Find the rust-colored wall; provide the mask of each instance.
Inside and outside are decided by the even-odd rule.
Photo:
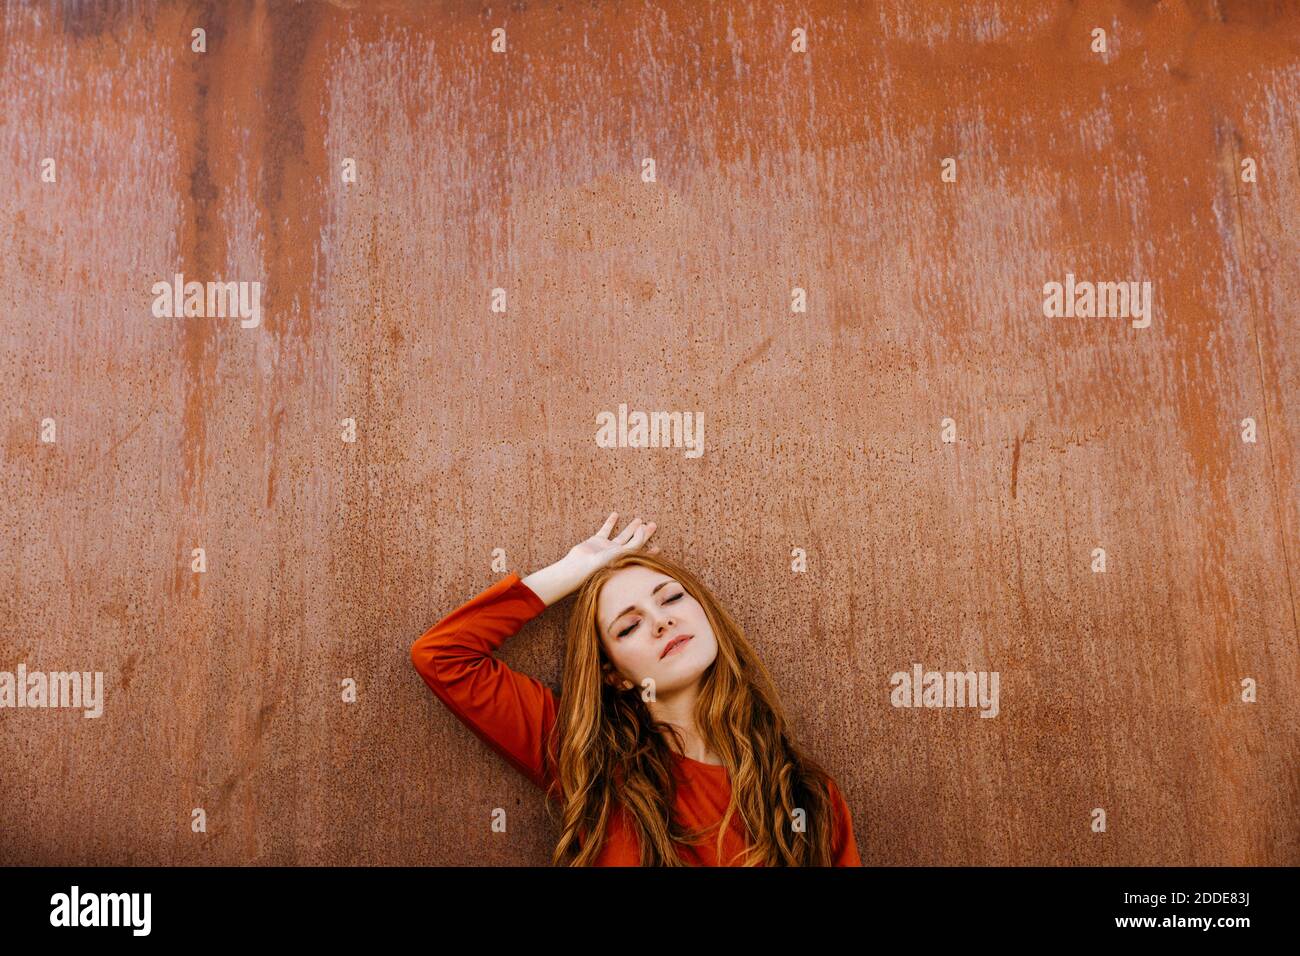
[[[1300,864],[1297,427],[1300,329],[1300,13],[1294,5],[1221,0],[1083,3],[336,2],[330,3],[8,3],[0,43],[0,372],[4,377],[0,669],[103,671],[104,716],[51,709],[0,709],[0,863],[546,864],[557,833],[537,792],[439,705],[409,665],[413,638],[493,580],[492,548],[523,574],[559,557],[613,510],[657,520],[660,547],[691,562],[740,619],[778,679],[799,738],[843,786],[867,864]],[[913,666],[1000,673],[1000,713],[891,707],[889,676]],[[1068,274],[1094,281],[1151,280],[1155,306],[1148,329],[1121,318],[1045,318],[1043,286]],[[619,407],[702,412],[706,452],[596,447],[595,415]],[[184,277],[263,283],[262,320],[154,317],[152,283]],[[564,603],[507,644],[506,660],[558,687]],[[508,809],[508,833],[490,833],[492,808]],[[808,572],[791,572],[791,549],[807,549]],[[808,30],[808,52],[791,51],[793,28]],[[489,309],[495,287],[508,290],[508,312]],[[207,572],[190,572],[193,547],[206,549]],[[793,287],[807,290],[807,312],[791,312]],[[192,28],[206,29],[207,52],[191,51]]]

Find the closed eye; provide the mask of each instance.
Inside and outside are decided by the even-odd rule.
[[[623,637],[630,633],[637,625],[640,621],[635,621],[629,625],[617,634],[619,638]],[[670,604],[685,596],[683,591],[666,600],[663,604]]]

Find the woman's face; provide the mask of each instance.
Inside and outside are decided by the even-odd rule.
[[[645,566],[629,565],[613,573],[603,586],[597,600],[597,625],[606,653],[621,675],[640,688],[645,677],[653,678],[655,696],[659,697],[688,686],[698,679],[717,657],[717,642],[702,605],[674,578]],[[687,636],[691,639],[680,642],[667,653],[675,639]]]

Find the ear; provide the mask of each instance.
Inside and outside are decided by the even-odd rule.
[[[604,669],[604,679],[606,683],[619,690],[627,690],[634,686],[630,681],[620,675],[611,666],[606,665]]]

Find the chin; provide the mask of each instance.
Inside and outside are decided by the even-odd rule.
[[[657,687],[674,690],[687,686],[703,677],[708,668],[708,664],[691,661],[682,661],[680,666],[669,672],[665,667],[664,679],[656,682]]]

